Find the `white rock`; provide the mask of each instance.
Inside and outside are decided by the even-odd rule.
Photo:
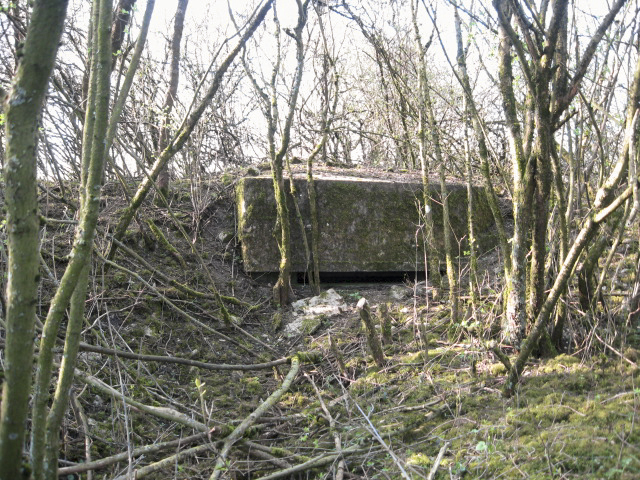
[[[292,306],[294,311],[303,313],[307,315],[324,315],[329,317],[338,315],[347,310],[347,306],[343,298],[333,289],[330,289],[317,296],[300,300],[293,303]]]
[[[389,294],[392,299],[396,301],[401,301],[407,299],[411,293],[407,287],[403,285],[392,285],[390,288]]]
[[[292,319],[288,322],[284,329],[285,334],[289,337],[301,335],[311,335],[318,329],[326,318],[337,316],[347,310],[347,306],[344,300],[333,288],[317,296],[296,301],[292,305],[293,310]]]

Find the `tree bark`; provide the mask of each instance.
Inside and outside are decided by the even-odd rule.
[[[634,188],[633,183],[616,197],[614,197],[615,192],[623,178],[627,177],[627,171],[629,160],[630,145],[635,135],[636,121],[639,114],[640,96],[640,58],[636,64],[632,86],[629,91],[624,142],[620,155],[609,176],[597,192],[592,210],[572,245],[549,293],[541,307],[531,331],[523,343],[519,354],[510,371],[504,389],[505,396],[511,396],[515,391],[521,374],[529,357],[533,351],[545,329],[557,302],[573,274],[573,269],[581,254],[596,234],[602,222],[624,204],[626,200],[632,196]],[[634,181],[640,181],[638,177]]]
[[[46,1],[38,0],[34,4],[19,64],[5,105],[6,159],[5,163],[8,267],[6,318],[7,323],[2,404],[0,414],[0,480],[11,480],[22,478],[22,454],[32,374],[33,341],[39,279],[38,251],[39,247],[39,219],[36,187],[38,122],[61,37],[67,8],[67,0]]]
[[[375,362],[376,362],[377,366],[381,368],[385,366],[385,359],[380,340],[375,327],[367,300],[363,297],[358,301],[357,308],[360,317],[365,327],[367,337],[367,341]]]
[[[111,31],[111,50],[113,54],[111,69],[113,71],[117,62],[118,57],[122,54],[120,51],[125,37],[126,29],[130,22],[131,18],[131,13],[137,0],[119,0],[118,4],[116,8]]]
[[[277,75],[280,67],[280,26],[276,15],[273,16],[276,23],[276,39],[278,43],[278,59],[271,78],[271,94],[268,119],[268,139],[277,215],[277,221],[280,231],[280,239],[279,246],[280,254],[279,277],[273,288],[274,299],[281,307],[289,304],[292,296],[290,273],[291,259],[291,243],[290,222],[284,185],[283,170],[283,162],[289,148],[291,131],[304,68],[304,48],[302,33],[307,20],[307,12],[309,1],[296,0],[298,12],[298,21],[292,33],[287,33],[295,40],[296,48],[296,67],[290,95],[288,101],[288,108],[284,123],[280,145],[277,151],[275,139],[278,116],[278,106],[276,86]]]
[[[161,110],[162,114],[158,145],[158,153],[162,152],[168,145],[169,140],[170,122],[170,117],[178,90],[181,52],[180,47],[184,24],[188,0],[179,0],[175,16],[173,37],[171,43],[171,53],[170,78],[168,90]],[[169,163],[167,162],[160,171],[158,177],[158,188],[161,194],[166,198],[168,197],[170,180],[169,169]]]
[[[110,36],[112,9],[112,0],[101,0],[93,7],[98,19],[93,24],[95,29],[93,37],[90,88],[88,97],[91,102],[87,107],[85,122],[80,197],[80,217],[69,262],[49,309],[41,337],[32,410],[31,457],[34,479],[57,480],[57,441],[62,418],[68,402],[83,316],[83,307],[95,230],[97,224],[100,200],[100,193],[105,155],[105,142],[107,131],[110,94],[110,65],[111,61]],[[49,411],[47,407],[50,398],[49,389],[53,367],[53,348],[63,316],[73,298],[72,318],[69,319],[63,364],[58,380],[53,405]]]

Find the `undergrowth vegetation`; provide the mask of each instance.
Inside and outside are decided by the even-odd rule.
[[[272,302],[269,281],[244,276],[234,235],[233,180],[208,184],[209,205],[195,218],[187,185],[178,186],[168,210],[149,204],[143,214],[149,221],[132,225],[113,265],[96,258],[80,356],[80,369],[64,428],[61,477],[83,476],[86,463],[121,455],[95,467],[94,478],[126,478],[127,472],[141,478],[209,478],[225,438],[279,387],[290,370],[292,357],[300,351],[301,368],[287,392],[236,441],[225,461],[222,474],[235,479],[284,478],[352,478],[599,478],[634,479],[640,471],[640,438],[636,415],[639,403],[637,325],[618,325],[613,315],[585,316],[574,306],[570,316],[567,352],[554,358],[530,360],[516,394],[507,400],[501,395],[507,369],[486,344],[496,320],[496,303],[502,295],[486,282],[476,318],[451,322],[447,305],[435,289],[413,284],[341,284],[334,286],[349,307],[341,316],[324,319],[314,334],[289,337],[272,321],[281,313]],[[39,295],[45,305],[67,260],[64,238],[71,240],[73,209],[49,189],[43,212],[42,256],[48,274]],[[355,305],[361,297],[367,298],[378,326],[383,315],[390,316],[392,339],[384,345],[385,366],[375,365]],[[123,200],[106,184],[98,243],[105,241]],[[236,296],[228,305],[234,322],[226,324],[212,295],[211,280],[223,296]],[[310,286],[296,285],[297,297],[312,296]],[[483,266],[488,272],[499,268],[490,255]],[[402,301],[391,295],[392,290],[404,292]]]

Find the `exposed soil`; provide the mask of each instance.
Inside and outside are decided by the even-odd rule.
[[[122,249],[115,260],[129,272],[95,262],[84,339],[87,344],[143,354],[168,356],[215,364],[254,365],[304,352],[301,370],[289,390],[232,449],[223,478],[259,479],[301,464],[300,471],[281,478],[336,478],[341,467],[346,478],[607,478],[632,479],[640,477],[640,432],[636,416],[640,402],[636,351],[627,330],[611,319],[609,326],[598,330],[602,343],[592,333],[592,320],[571,313],[570,352],[550,360],[535,360],[528,367],[517,395],[507,400],[500,395],[506,369],[479,341],[495,330],[502,294],[497,288],[502,270],[496,253],[483,258],[483,297],[475,318],[464,301],[461,320],[451,322],[444,292],[407,281],[393,290],[390,284],[332,284],[349,306],[340,316],[329,318],[310,336],[286,337],[268,282],[244,275],[234,234],[233,174],[226,174],[204,185],[176,184],[169,209],[148,202],[127,235],[126,244],[149,265]],[[180,449],[210,445],[169,464],[146,478],[210,478],[218,450],[226,435],[277,389],[290,368],[289,364],[243,370],[214,370],[191,365],[121,358],[83,349],[79,368],[115,388],[116,392],[148,406],[173,410],[212,429],[210,435]],[[74,389],[80,408],[69,412],[65,428],[63,457],[67,468],[86,461],[84,440],[88,435],[92,460],[148,445],[186,437],[197,432],[184,421],[178,423],[124,403],[121,398],[79,381]],[[50,271],[42,285],[40,318],[45,316],[47,303],[63,271],[73,232],[73,225],[48,221],[43,228],[42,255]],[[356,309],[359,298],[366,297],[377,319],[386,304],[392,321],[393,342],[384,347],[387,364],[380,369],[372,360]],[[106,184],[97,246],[104,251],[109,239],[107,235],[125,204],[121,188]],[[175,447],[122,461],[98,471],[93,478],[114,478],[177,453]],[[60,201],[61,189],[50,187],[42,196],[42,214],[49,219],[73,220],[73,208]],[[226,304],[238,323],[227,326],[212,295],[212,279],[220,293],[242,300],[243,305]],[[189,295],[157,272],[206,295]],[[312,296],[309,286],[295,285],[297,299]],[[151,231],[146,219],[152,219],[167,243]],[[619,355],[604,347],[602,342],[611,343]],[[425,322],[427,330],[420,335],[419,322]]]

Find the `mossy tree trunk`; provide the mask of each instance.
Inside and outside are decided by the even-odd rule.
[[[6,156],[5,167],[7,227],[8,277],[6,292],[6,338],[2,400],[0,415],[0,479],[7,480],[22,478],[22,449],[24,441],[32,374],[33,342],[39,279],[38,249],[39,245],[39,222],[36,185],[37,165],[36,161],[38,122],[61,37],[67,8],[67,0],[48,1],[38,0],[34,4],[20,59],[5,106]]]
[[[110,36],[112,9],[112,0],[101,0],[93,5],[92,21],[94,42],[90,47],[90,77],[88,100],[83,138],[80,204],[80,216],[70,260],[49,309],[41,337],[32,410],[31,458],[34,479],[57,480],[59,430],[67,405],[75,367],[84,312],[84,307],[93,240],[98,217],[108,121],[110,93],[110,66],[112,61]],[[48,405],[51,397],[49,390],[53,368],[53,348],[65,311],[71,303],[71,308],[67,328],[63,359],[50,409]]]
[[[570,248],[554,282],[540,309],[529,334],[522,344],[520,352],[510,371],[504,390],[505,395],[509,396],[514,393],[521,374],[530,355],[538,345],[540,339],[546,331],[547,325],[557,303],[573,274],[575,265],[582,254],[598,232],[600,226],[628,200],[632,197],[636,182],[640,180],[637,176],[619,195],[615,195],[623,179],[628,178],[629,153],[632,148],[632,142],[637,141],[635,133],[640,102],[640,57],[636,63],[633,82],[629,91],[624,142],[620,154],[609,175],[597,192],[594,201],[592,210]],[[613,18],[624,2],[617,2],[603,21],[603,25],[612,22]]]
[[[545,4],[545,11],[539,13],[543,22],[531,23],[525,18],[522,3],[493,0],[498,13],[500,36],[500,83],[504,109],[510,138],[514,177],[513,197],[514,203],[514,236],[512,240],[512,271],[508,281],[509,292],[504,333],[507,338],[518,343],[534,320],[540,316],[545,299],[548,218],[549,214],[553,156],[557,147],[554,135],[561,124],[561,118],[576,95],[601,40],[626,1],[618,0],[612,5],[588,43],[569,82],[566,61],[566,31],[568,0],[559,0]],[[527,92],[527,98],[524,119],[526,133],[522,141],[514,94],[514,81],[511,65],[511,49],[517,54]],[[532,247],[529,278],[527,285],[525,257],[529,240]],[[528,305],[525,297],[528,288],[529,294]],[[518,29],[511,25],[512,19]]]
[[[282,307],[290,303],[292,296],[290,273],[291,263],[291,240],[290,223],[284,179],[284,161],[289,149],[291,129],[304,68],[304,47],[302,35],[307,19],[307,11],[310,0],[296,0],[298,15],[297,24],[293,30],[284,31],[294,39],[296,47],[296,65],[280,140],[279,146],[276,146],[276,134],[279,124],[279,112],[277,83],[281,66],[281,35],[282,31],[275,6],[274,13],[276,48],[276,60],[273,66],[269,87],[269,95],[259,86],[255,78],[249,74],[249,68],[245,61],[245,70],[248,74],[256,91],[263,102],[263,109],[267,122],[267,134],[276,208],[278,244],[280,256],[279,273],[278,279],[273,289],[274,300]]]
[[[489,153],[484,128],[475,102],[467,69],[465,49],[463,48],[461,22],[457,8],[454,7],[455,22],[457,45],[457,63],[459,73],[458,77],[464,92],[466,104],[478,145],[478,152],[481,162],[481,172],[484,183],[484,191],[496,225],[500,249],[503,259],[505,275],[507,278],[511,271],[511,252],[509,247],[507,235],[498,200],[491,177]],[[472,214],[470,210],[470,219]]]
[[[526,290],[526,265],[527,235],[530,223],[530,206],[531,195],[530,182],[526,180],[530,172],[530,168],[525,156],[523,137],[517,112],[517,106],[513,84],[514,80],[511,55],[512,41],[508,31],[510,27],[511,12],[506,2],[496,0],[495,4],[500,21],[499,36],[499,75],[500,87],[508,134],[513,176],[513,198],[514,232],[511,244],[511,271],[507,278],[507,302],[503,327],[503,336],[508,342],[517,343],[522,336],[526,322],[526,304],[525,300]]]
[[[559,210],[558,220],[560,231],[560,250],[559,263],[562,264],[567,256],[569,244],[569,235],[567,221],[565,213],[566,211],[566,204],[564,190],[562,180],[562,174],[557,156],[555,148],[552,152],[553,167],[554,189],[556,200]],[[565,289],[562,299],[558,306],[551,338],[553,346],[558,350],[562,350],[562,341],[564,325],[568,316],[567,299],[567,290]]]

